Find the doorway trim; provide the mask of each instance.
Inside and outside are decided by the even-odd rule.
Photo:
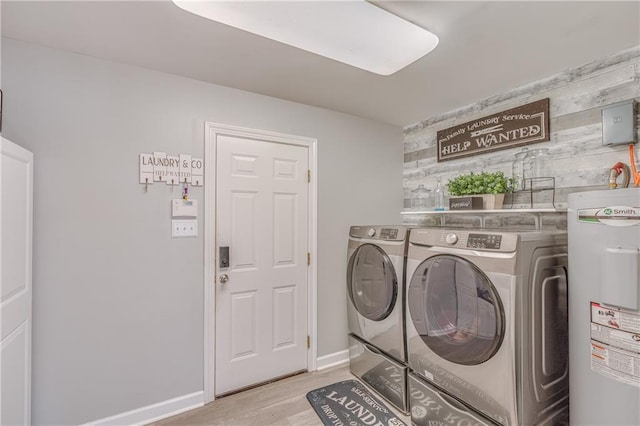
[[[317,203],[317,139],[274,132],[240,127],[210,122],[205,122],[204,173],[204,229],[203,233],[204,247],[204,385],[204,404],[215,400],[215,265],[217,261],[215,234],[216,212],[216,152],[218,136],[234,136],[269,142],[308,147],[308,164],[311,175],[308,194],[308,239],[310,258],[310,265],[307,272],[308,300],[307,334],[310,338],[310,347],[307,354],[307,371],[315,371],[317,367]]]

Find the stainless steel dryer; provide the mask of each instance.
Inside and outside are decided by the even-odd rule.
[[[426,425],[435,420],[449,422],[455,419],[474,424],[532,425],[537,424],[555,424],[567,420],[568,408],[567,242],[565,232],[555,231],[507,232],[477,231],[435,228],[412,230],[407,255],[407,330],[409,366],[409,389],[413,424]]]
[[[404,226],[352,226],[349,235],[347,277],[348,319],[350,332],[349,343],[351,372],[359,377],[400,410],[407,413],[407,379],[404,298],[404,282],[408,228]]]

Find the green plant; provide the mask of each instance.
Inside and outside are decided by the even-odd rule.
[[[453,196],[487,194],[495,194],[508,192],[510,179],[506,178],[503,172],[499,171],[494,173],[484,172],[477,174],[471,173],[458,176],[448,181],[447,186],[449,194]]]

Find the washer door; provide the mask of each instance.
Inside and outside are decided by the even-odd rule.
[[[485,274],[472,263],[460,257],[449,255],[437,255],[427,259],[418,266],[410,281],[407,300],[411,319],[416,330],[426,345],[439,356],[451,362],[466,365],[475,365],[485,362],[493,356],[501,345],[504,335],[504,311],[496,290]]]
[[[347,287],[349,296],[358,313],[369,320],[380,321],[389,316],[395,306],[398,290],[398,283],[395,270],[391,261],[384,251],[374,244],[363,244],[356,249],[349,261],[347,273]]]

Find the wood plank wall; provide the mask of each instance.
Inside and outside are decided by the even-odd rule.
[[[544,98],[550,98],[550,141],[528,145],[528,149],[548,147],[552,163],[547,165],[556,179],[555,203],[557,207],[566,206],[567,194],[572,192],[608,188],[609,169],[619,161],[629,164],[628,146],[607,147],[602,145],[602,130],[601,109],[611,104],[632,99],[640,102],[640,45],[611,56],[514,89],[453,111],[404,127],[404,170],[403,174],[404,210],[410,210],[412,192],[420,183],[433,190],[440,176],[443,183],[461,173],[502,170],[509,177],[514,155],[521,147],[482,154],[466,158],[438,163],[436,149],[436,132],[443,129]],[[530,197],[528,193],[523,200],[516,197],[514,207],[528,207]],[[539,195],[547,198],[533,201],[545,204],[552,199],[550,193]],[[416,217],[407,217],[404,222],[416,223]],[[640,135],[640,113],[636,118]],[[640,159],[640,145],[636,150],[636,156]]]

